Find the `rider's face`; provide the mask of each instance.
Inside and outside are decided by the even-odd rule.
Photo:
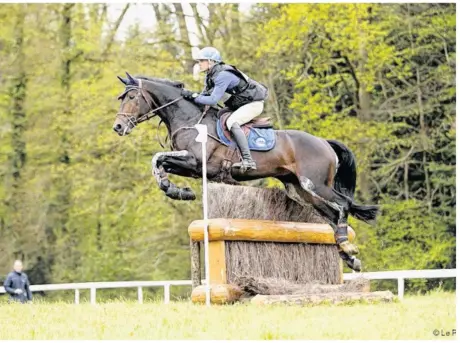
[[[201,72],[207,71],[210,67],[210,61],[208,60],[199,60],[198,62],[200,69]]]

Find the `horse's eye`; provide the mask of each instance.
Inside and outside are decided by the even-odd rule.
[[[136,97],[133,95],[129,95],[129,99],[132,100]]]

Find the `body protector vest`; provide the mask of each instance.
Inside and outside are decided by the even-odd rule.
[[[237,76],[240,80],[239,84],[231,90],[226,90],[227,93],[231,94],[230,98],[224,103],[230,110],[234,111],[242,106],[255,101],[262,101],[268,99],[268,88],[262,84],[256,81],[251,79],[246,75],[235,67],[227,64],[216,64],[208,73],[206,77],[206,87],[204,91],[205,94],[210,95],[214,89],[215,83],[215,79],[220,72],[227,71]]]

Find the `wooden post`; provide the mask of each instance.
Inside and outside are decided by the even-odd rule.
[[[342,284],[344,283],[343,272],[343,268],[344,268],[343,264],[343,260],[342,260],[339,255],[338,259],[339,261],[340,274],[340,278],[339,283]]]
[[[201,285],[201,273],[200,252],[200,242],[196,241],[192,241],[190,238],[191,263],[191,272],[192,288],[196,288],[197,286]]]
[[[211,284],[226,284],[227,282],[226,256],[225,251],[225,241],[213,241],[209,243],[209,255],[213,257],[210,259],[209,266],[210,280]]]

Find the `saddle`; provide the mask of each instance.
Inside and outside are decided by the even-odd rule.
[[[274,128],[270,117],[265,117],[263,118],[255,118],[249,122],[241,126],[242,130],[248,138],[252,128],[267,129]],[[229,141],[233,140],[230,132],[227,127],[226,123],[228,119],[233,112],[227,108],[222,108],[218,113],[221,131]]]

